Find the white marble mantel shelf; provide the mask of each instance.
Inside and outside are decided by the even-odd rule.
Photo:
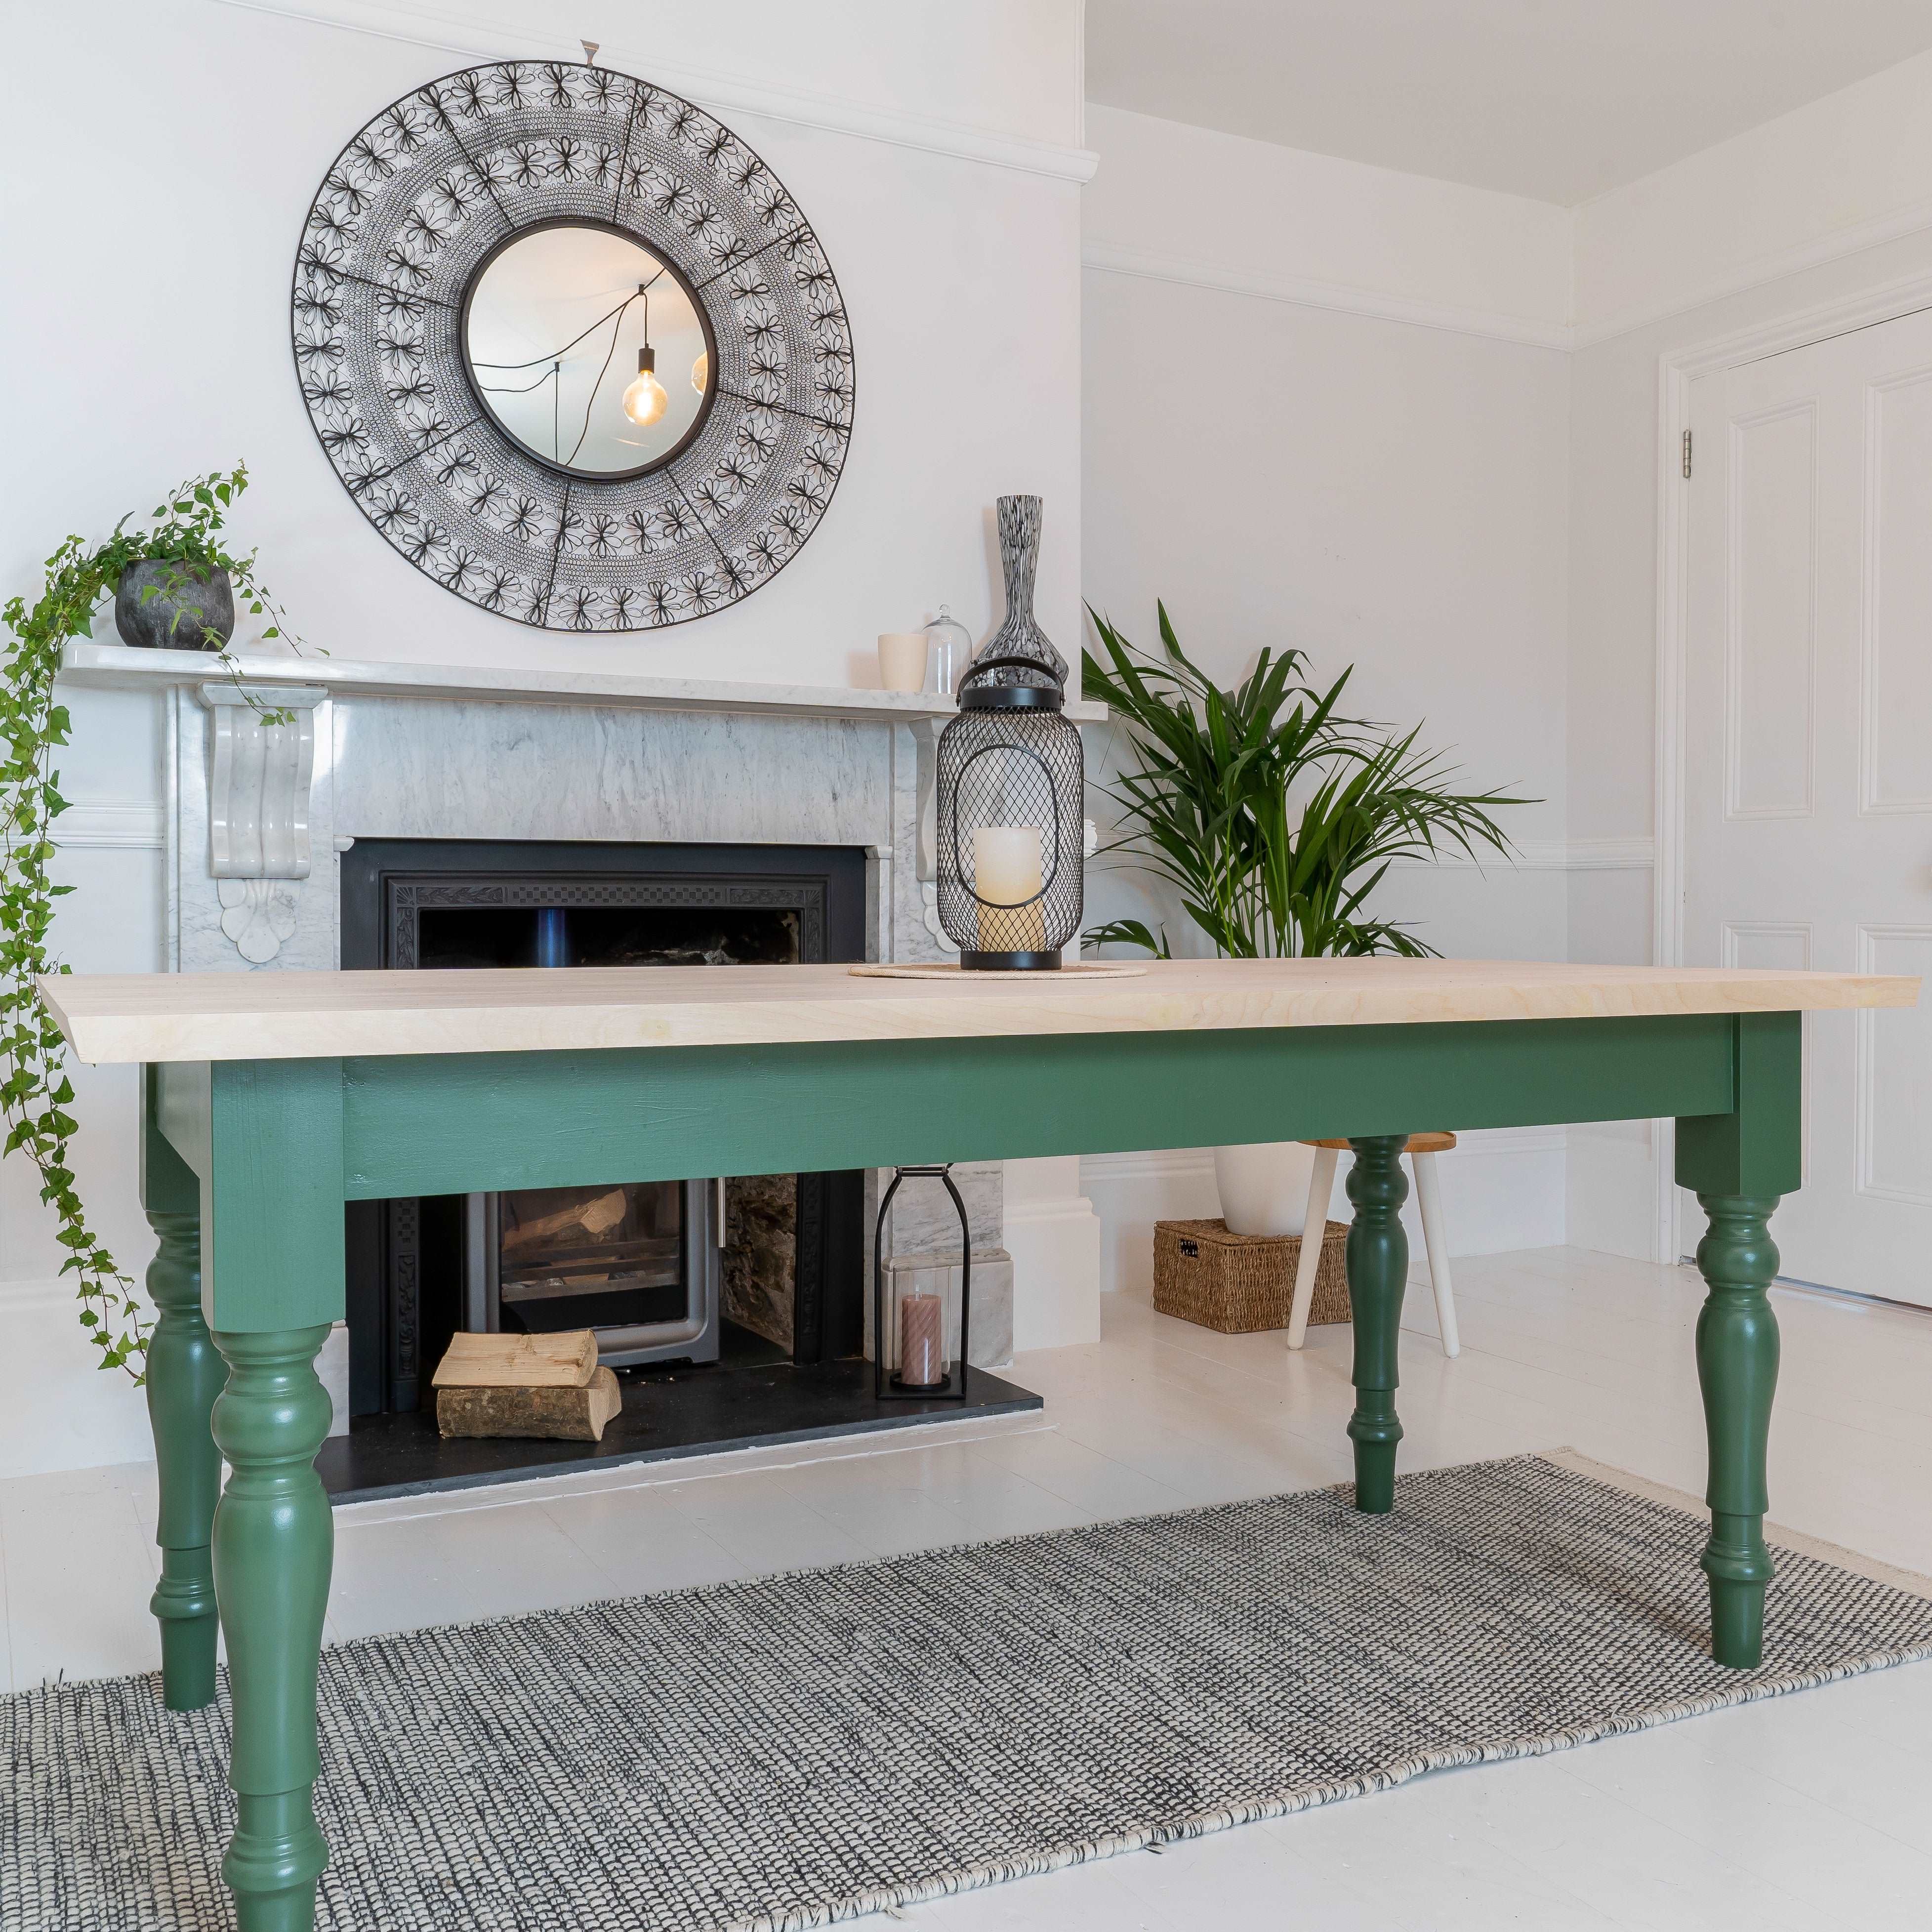
[[[874,689],[519,668],[374,662],[326,656],[243,650],[235,656],[245,682],[321,687],[334,696],[362,695],[883,721],[922,719],[951,716],[957,708],[950,700]],[[229,674],[210,653],[79,642],[65,647],[61,676],[68,684],[86,687],[143,689],[205,683]],[[1076,700],[1066,704],[1064,715],[1076,723],[1103,722],[1108,714],[1104,704]]]

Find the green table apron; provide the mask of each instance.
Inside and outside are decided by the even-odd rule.
[[[344,1203],[373,1198],[1346,1136],[1354,1147],[1347,1265],[1354,1313],[1354,1442],[1358,1507],[1390,1510],[1399,1442],[1397,1346],[1407,1264],[1400,1152],[1407,1133],[1676,1115],[1678,1181],[1696,1192],[1709,1220],[1696,1256],[1708,1291],[1695,1341],[1708,1436],[1707,1572],[1715,1658],[1737,1669],[1760,1663],[1767,1580],[1766,1450],[1779,1342],[1766,1291],[1778,1268],[1767,1218],[1800,1179],[1801,1016],[1794,1012],[182,1064],[145,1069],[142,1202],[160,1242],[148,1279],[158,1313],[147,1384],[160,1477],[162,1575],[154,1594],[168,1706],[192,1709],[214,1695],[217,1616],[226,1641],[234,1717],[230,1775],[239,1818],[223,1864],[244,1932],[298,1932],[310,1926],[327,1847],[315,1820],[316,1671],[333,1556],[331,1507],[312,1466],[332,1415],[314,1360],[344,1306]]]

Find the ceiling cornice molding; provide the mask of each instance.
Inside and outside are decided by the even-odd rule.
[[[1461,308],[1351,285],[1228,268],[1123,245],[1090,240],[1083,245],[1083,266],[1100,272],[1209,288],[1272,302],[1362,315],[1484,338],[1567,352],[1591,347],[1883,244],[1932,230],[1932,197],[1749,261],[1684,293],[1663,295],[1606,317],[1570,323],[1537,320]]]
[[[1685,294],[1662,296],[1598,320],[1582,320],[1574,328],[1575,346],[1588,347],[1717,303],[1726,298],[1932,228],[1932,197],[1903,206],[1884,214],[1827,231],[1804,242],[1746,261]]]
[[[839,98],[758,85],[613,42],[601,45],[599,65],[640,74],[712,110],[754,116],[1074,183],[1090,180],[1098,166],[1098,155],[1083,147],[1033,140],[1004,133],[871,107]],[[382,0],[213,0],[212,3],[421,46],[460,60],[578,59],[577,43],[473,20],[460,13]]]
[[[1228,268],[1119,244],[1090,240],[1082,246],[1083,266],[1098,272],[1204,287],[1283,304],[1363,315],[1414,326],[1544,349],[1568,350],[1574,346],[1574,330],[1567,324],[1475,310],[1350,285]]]

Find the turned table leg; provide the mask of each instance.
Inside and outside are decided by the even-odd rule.
[[[1354,1336],[1353,1379],[1358,1400],[1347,1429],[1354,1447],[1357,1505],[1365,1512],[1387,1513],[1393,1508],[1396,1447],[1403,1432],[1395,1406],[1400,1317],[1408,1268],[1408,1243],[1400,1214],[1408,1186],[1400,1162],[1408,1136],[1402,1135],[1350,1139],[1355,1158],[1346,1184],[1354,1212],[1346,1249]]]
[[[147,1216],[160,1241],[146,1280],[158,1316],[147,1351],[146,1394],[158,1474],[160,1498],[156,1539],[161,1552],[161,1575],[150,1603],[160,1630],[164,1702],[170,1709],[184,1711],[205,1706],[215,1694],[217,1614],[210,1540],[220,1487],[220,1457],[211,1431],[210,1413],[228,1372],[209,1334],[201,1309],[199,1216],[150,1210]]]
[[[1774,1568],[1762,1534],[1768,1502],[1766,1453],[1780,1354],[1779,1328],[1765,1291],[1778,1272],[1779,1255],[1766,1226],[1779,1197],[1699,1194],[1709,1226],[1696,1250],[1696,1262],[1708,1292],[1696,1328],[1696,1360],[1706,1411],[1708,1448],[1707,1502],[1712,1512],[1711,1532],[1700,1562],[1709,1580],[1713,1654],[1718,1663],[1736,1668],[1755,1668],[1762,1659],[1765,1597]]]
[[[1762,1657],[1766,1592],[1773,1568],[1763,1540],[1768,1434],[1779,1361],[1778,1327],[1766,1294],[1780,1262],[1766,1223],[1780,1198],[1796,1192],[1802,1180],[1802,1016],[1793,1012],[1738,1016],[1733,1020],[1733,1099],[1729,1113],[1678,1118],[1676,1168],[1677,1184],[1695,1192],[1709,1220],[1695,1259],[1708,1292],[1696,1326],[1696,1355],[1706,1418],[1710,1534],[1700,1561],[1709,1580],[1712,1655],[1720,1665],[1755,1668]]]
[[[213,1409],[213,1436],[232,1472],[214,1517],[214,1574],[229,1662],[234,1720],[230,1780],[238,1798],[238,1822],[221,1869],[235,1895],[240,1932],[308,1932],[314,1922],[315,1882],[328,1862],[328,1849],[313,1814],[312,1790],[320,1767],[316,1737],[317,1670],[333,1554],[332,1507],[312,1464],[332,1420],[332,1401],[314,1371],[314,1360],[330,1330],[328,1324],[281,1330],[215,1334],[230,1377]]]

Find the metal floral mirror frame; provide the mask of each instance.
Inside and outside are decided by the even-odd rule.
[[[295,269],[294,354],[310,416],[331,464],[370,522],[415,566],[470,602],[533,626],[565,631],[627,631],[664,627],[724,608],[770,580],[796,554],[826,512],[847,455],[854,404],[851,334],[836,280],[814,232],[780,182],[742,140],[692,104],[638,79],[589,64],[512,62],[471,68],[428,84],[376,116],[341,150],[310,208]]]

